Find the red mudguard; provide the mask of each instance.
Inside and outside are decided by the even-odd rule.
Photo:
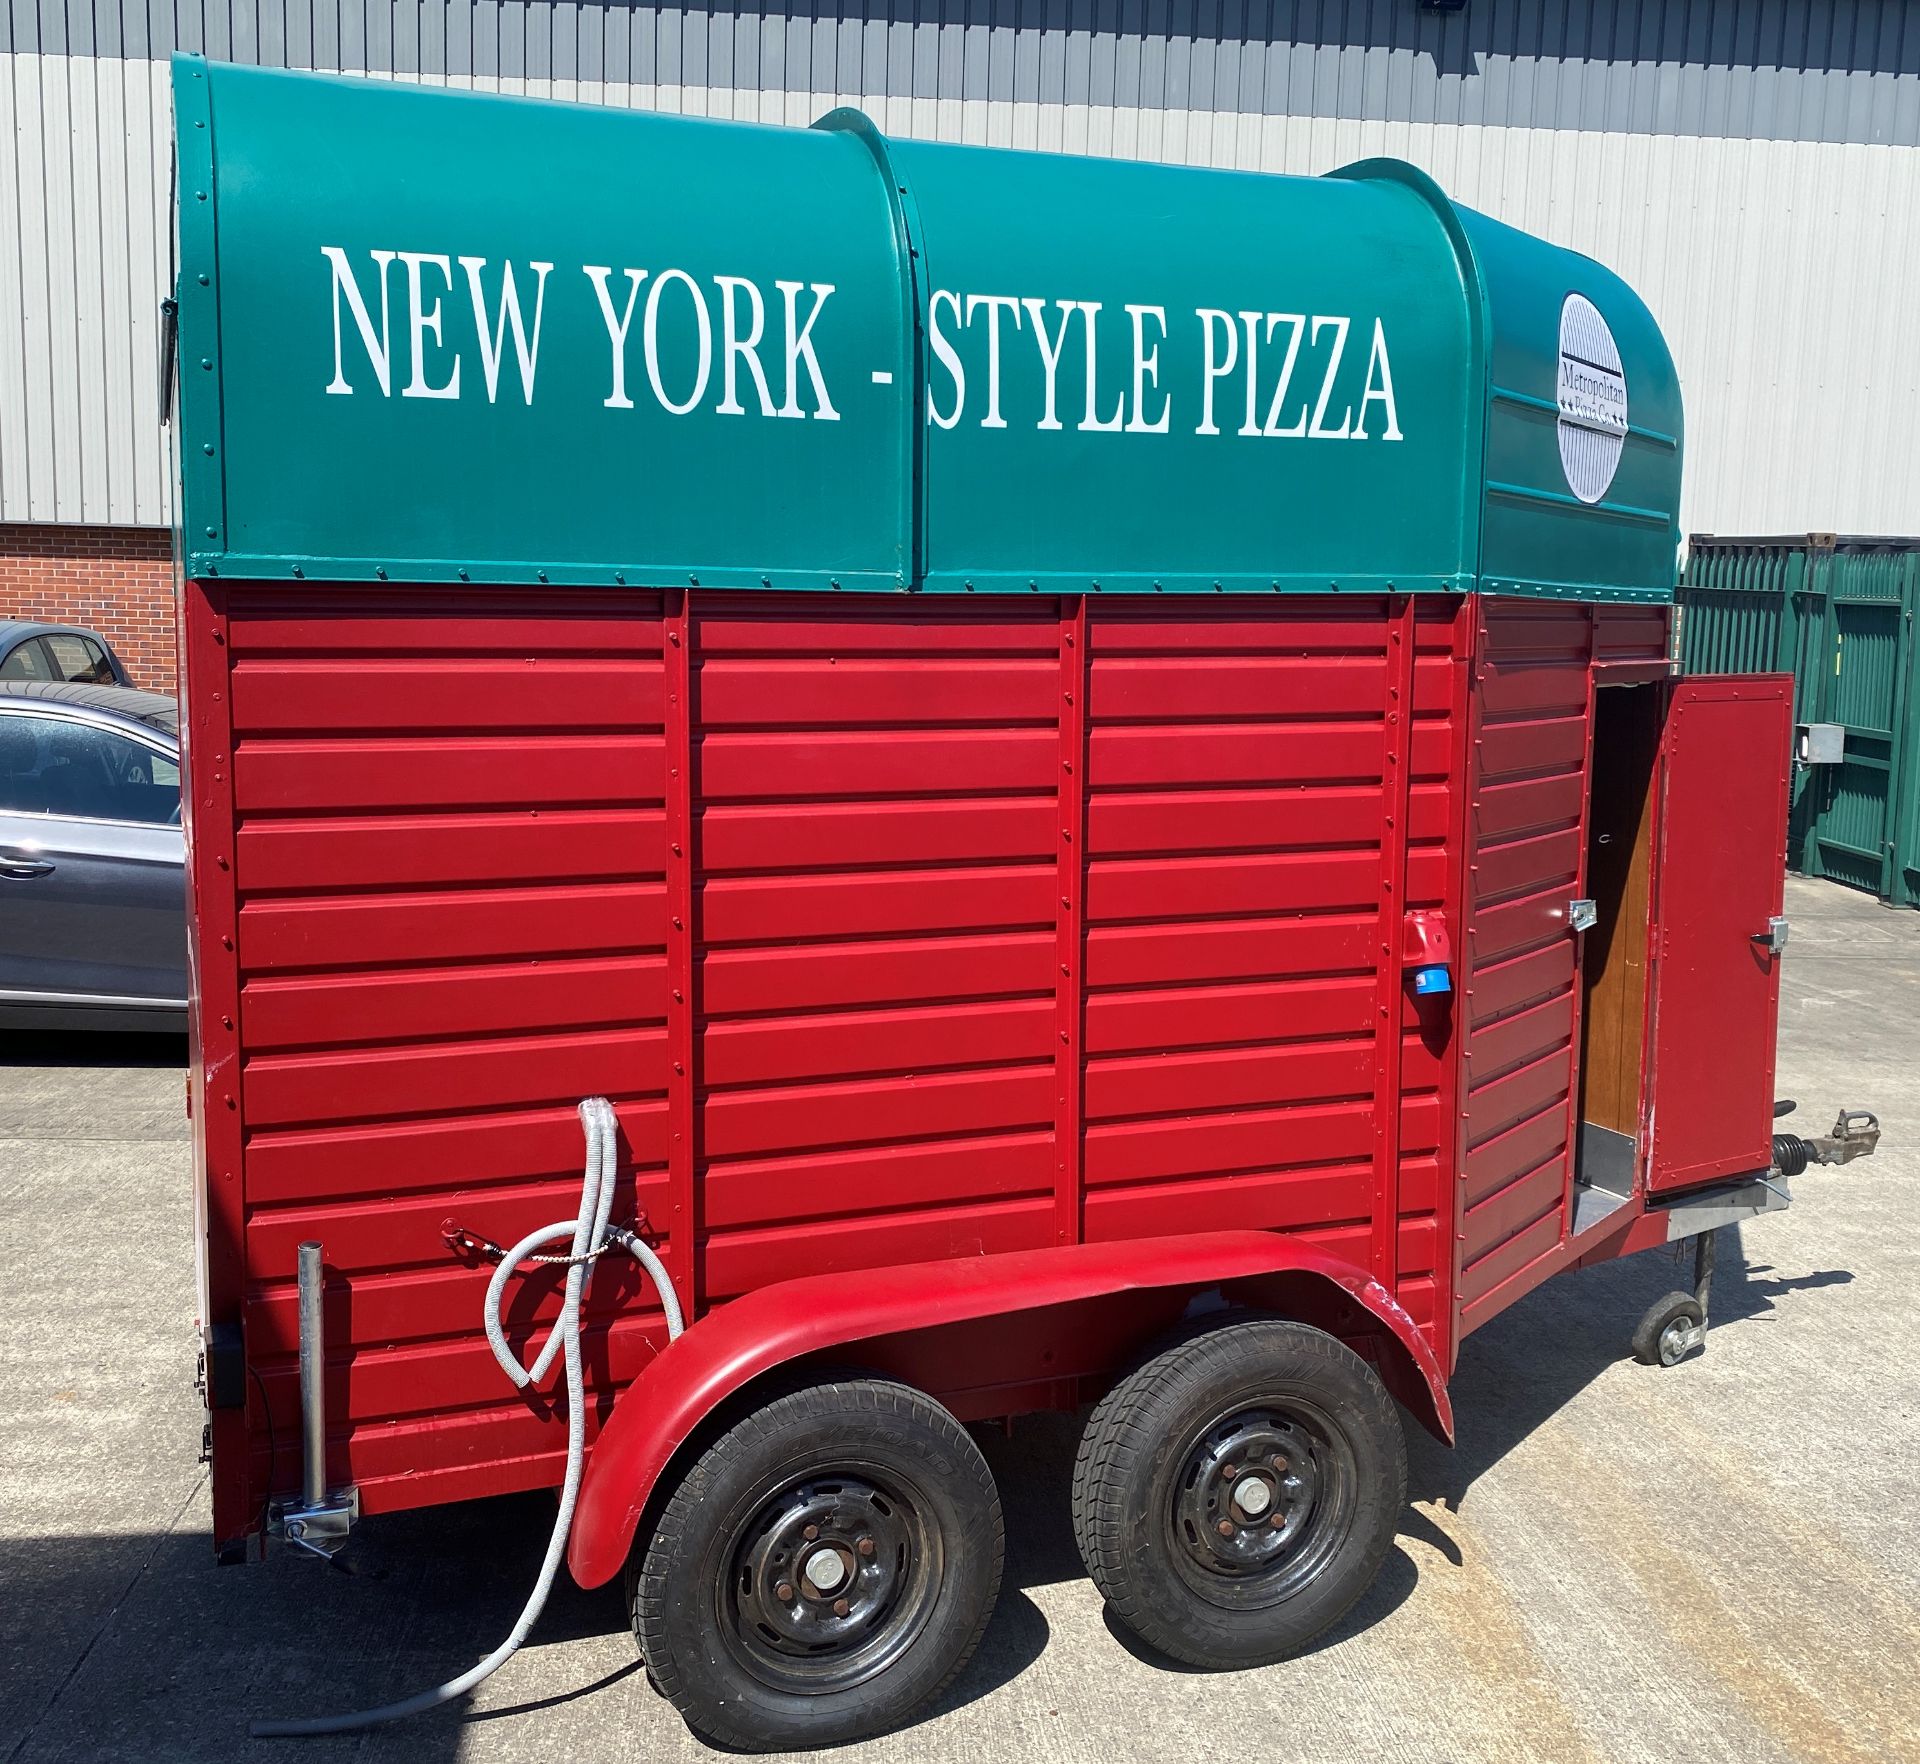
[[[1265,1276],[1303,1274],[1330,1283],[1375,1317],[1420,1376],[1432,1410],[1419,1418],[1449,1443],[1454,1429],[1444,1373],[1424,1335],[1390,1292],[1360,1268],[1277,1234],[1248,1230],[1081,1245],[871,1269],[852,1279],[843,1274],[807,1277],[760,1287],[694,1325],[622,1394],[590,1453],[571,1537],[568,1565],[582,1587],[598,1587],[620,1571],[649,1498],[675,1453],[718,1404],[770,1369],[805,1357],[932,1327],[1058,1306],[1114,1294],[1256,1282]]]

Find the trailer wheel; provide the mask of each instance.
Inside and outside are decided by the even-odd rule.
[[[845,1379],[795,1389],[744,1417],[709,1445],[668,1498],[632,1580],[632,1621],[654,1684],[698,1734],[740,1750],[836,1745],[901,1724],[944,1689],[971,1656],[991,1615],[1003,1564],[1002,1514],[990,1472],[976,1444],[944,1408],[908,1386],[875,1379]]]
[[[1632,1354],[1639,1363],[1666,1368],[1676,1365],[1696,1347],[1703,1344],[1705,1317],[1701,1306],[1692,1295],[1675,1291],[1658,1300],[1645,1314],[1632,1334]]]
[[[1371,1583],[1387,1553],[1405,1500],[1406,1450],[1393,1402],[1372,1369],[1340,1341],[1296,1322],[1260,1319],[1232,1322],[1170,1346],[1121,1381],[1093,1411],[1077,1457],[1073,1491],[1073,1523],[1088,1572],[1118,1618],[1142,1638],[1176,1660],[1209,1669],[1261,1665],[1293,1654],[1340,1618]]]

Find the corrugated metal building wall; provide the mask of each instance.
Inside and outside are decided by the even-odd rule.
[[[1905,0],[1473,0],[1445,17],[1403,0],[810,0],[671,8],[604,0],[55,0],[0,0],[0,521],[154,524],[169,518],[169,468],[157,414],[157,306],[167,278],[169,157],[165,56],[180,47],[234,60],[352,70],[598,102],[803,125],[834,104],[856,103],[897,134],[1307,173],[1380,152],[1421,163],[1458,199],[1611,263],[1646,295],[1677,352],[1689,405],[1688,526],[1698,529],[1914,531],[1920,518],[1920,6]]]

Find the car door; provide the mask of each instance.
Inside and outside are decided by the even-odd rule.
[[[181,1006],[185,1000],[184,848],[179,821],[179,778],[176,758],[157,744],[78,718],[9,707],[0,710],[0,999],[15,1003],[79,1003]]]

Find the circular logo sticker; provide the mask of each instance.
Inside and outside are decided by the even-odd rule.
[[[1601,314],[1591,302],[1577,293],[1567,295],[1560,318],[1558,381],[1558,444],[1565,477],[1575,496],[1585,503],[1597,503],[1605,494],[1615,474],[1627,429],[1627,387],[1617,346]]]

